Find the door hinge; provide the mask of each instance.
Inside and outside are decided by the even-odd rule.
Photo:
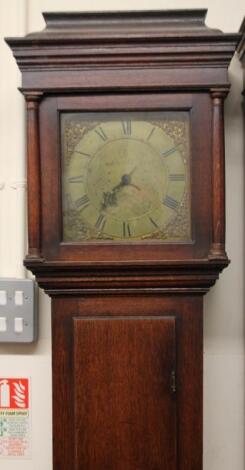
[[[171,389],[172,393],[176,393],[176,372],[177,371],[173,370],[171,372]]]

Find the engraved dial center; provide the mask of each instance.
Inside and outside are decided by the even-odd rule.
[[[144,142],[131,138],[123,138],[114,140],[104,144],[96,153],[89,165],[88,174],[88,182],[87,191],[91,200],[98,209],[102,209],[110,216],[118,219],[123,220],[142,216],[160,204],[167,187],[167,173],[165,166],[160,157],[151,147]]]

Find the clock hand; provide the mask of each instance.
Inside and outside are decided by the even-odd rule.
[[[125,184],[123,185],[129,185],[140,191],[141,189],[140,187],[135,184],[131,182],[131,177],[134,172],[135,171],[137,167],[134,167],[129,174],[127,174],[123,175],[122,180],[121,182]]]
[[[117,200],[116,193],[112,191],[113,192],[104,192],[103,195],[103,200],[101,204],[101,210],[106,210],[108,206],[118,205],[117,204]]]
[[[138,190],[139,191],[141,191],[141,188],[138,186],[132,183],[130,183],[130,187],[131,186]]]
[[[114,189],[121,189],[121,187],[130,185],[136,187],[137,189],[141,189],[132,183],[131,182],[131,177],[134,172],[136,169],[136,167],[134,167],[131,171],[130,173],[122,175],[120,184],[115,187]]]
[[[131,181],[130,174],[124,174],[123,176],[122,174],[121,180],[119,184],[112,188],[111,193],[115,193],[119,191],[121,188],[130,184],[131,184]]]
[[[129,174],[131,176],[133,174],[137,167],[134,167]]]
[[[130,173],[122,175],[120,183],[112,188],[111,192],[107,192],[103,193],[103,201],[101,205],[102,210],[104,210],[109,206],[117,205],[117,192],[121,190],[124,186],[131,186],[140,191],[141,189],[136,185],[132,183],[131,182],[131,176],[135,170],[136,168],[135,166],[132,171]]]
[[[112,206],[117,205],[117,192],[121,189],[122,185],[123,187],[122,180],[119,184],[112,188],[112,190],[108,192],[104,192],[103,195],[103,200],[101,204],[101,209],[103,210],[107,209],[108,206]]]

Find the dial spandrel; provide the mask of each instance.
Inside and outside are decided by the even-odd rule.
[[[191,239],[190,206],[190,155],[189,116],[188,112],[82,113],[63,113],[61,121],[62,149],[63,242],[77,242],[99,240],[107,240],[124,241],[149,239],[170,242],[187,241]]]

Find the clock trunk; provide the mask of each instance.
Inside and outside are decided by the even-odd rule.
[[[187,296],[178,297],[157,295],[148,296],[118,295],[105,296],[101,294],[94,297],[89,295],[76,298],[56,298],[52,300],[53,322],[53,342],[54,468],[59,470],[104,469],[132,470],[139,469],[202,469],[202,360],[203,350],[202,327],[202,298]]]

